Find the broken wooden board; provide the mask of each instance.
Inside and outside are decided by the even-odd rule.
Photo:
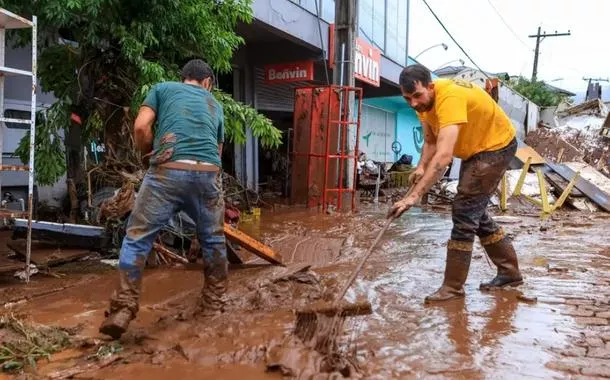
[[[288,235],[287,237],[277,241],[272,244],[273,249],[282,254],[287,264],[298,263],[305,263],[314,266],[322,266],[331,262],[337,259],[339,255],[345,239],[343,238],[330,238],[318,236],[302,236]]]
[[[528,159],[531,158],[531,165],[540,165],[546,162],[544,158],[539,154],[530,146],[525,145],[517,149],[515,156],[523,163],[527,162]]]
[[[607,212],[610,212],[610,196],[588,181],[581,177],[579,177],[575,184],[576,188],[581,191],[590,199]],[[573,170],[566,166],[561,164],[554,164],[547,161],[547,165],[554,171],[566,180],[569,181],[574,177],[575,173]]]
[[[63,247],[104,250],[112,247],[112,240],[111,236],[107,235],[105,228],[96,226],[38,221],[32,221],[32,240],[57,242]],[[25,239],[27,235],[27,231],[28,219],[15,219],[13,229],[13,239]]]
[[[74,261],[84,257],[90,254],[90,250],[86,249],[74,249],[58,248],[52,245],[36,242],[32,242],[31,253],[31,257],[30,261],[38,267],[50,267]],[[8,247],[13,250],[16,254],[24,259],[26,258],[26,240],[15,240],[7,243]]]
[[[275,265],[284,265],[282,262],[282,256],[271,248],[254,239],[246,234],[230,226],[229,224],[225,223],[224,226],[224,233],[227,239],[237,243],[249,251],[261,258]]]

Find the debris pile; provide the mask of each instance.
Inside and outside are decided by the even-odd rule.
[[[71,338],[75,333],[66,329],[33,324],[27,321],[21,316],[17,316],[11,313],[0,315],[0,367],[3,371],[12,372],[21,370],[27,367],[35,368],[37,360],[49,358],[51,354],[58,352],[72,345]]]
[[[557,112],[554,119],[554,125],[546,125],[528,134],[525,143],[531,146],[539,153],[545,157],[559,163],[566,161],[584,161],[606,175],[610,177],[610,139],[602,135],[602,127],[610,122],[608,109],[598,98],[591,101]]]

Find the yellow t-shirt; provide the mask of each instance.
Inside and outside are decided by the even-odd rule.
[[[434,80],[436,96],[433,109],[424,113],[417,112],[418,116],[422,122],[426,122],[431,128],[433,134],[437,136],[441,128],[455,124],[460,126],[459,134],[454,150],[454,156],[465,160],[480,152],[499,150],[509,144],[516,135],[515,130],[509,118],[491,96],[481,88],[469,82],[457,79],[439,79]]]

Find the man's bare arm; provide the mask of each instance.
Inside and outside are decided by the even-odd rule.
[[[155,111],[151,108],[147,106],[142,106],[134,123],[134,135],[136,148],[143,156],[151,152],[153,148],[153,141],[154,137],[153,132],[153,127],[156,117]]]
[[[410,197],[415,200],[420,198],[422,196],[439,180],[445,171],[447,166],[452,162],[453,156],[453,151],[458,137],[459,129],[459,125],[450,125],[441,129],[438,136],[435,147],[435,151],[428,165],[422,178],[416,185]]]
[[[219,143],[218,146],[218,150],[220,158],[222,159],[223,145],[223,143]]]

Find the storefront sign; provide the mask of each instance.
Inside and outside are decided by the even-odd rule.
[[[314,68],[313,61],[301,61],[303,62],[298,62],[282,64],[265,65],[265,83],[283,83],[314,80]]]
[[[381,54],[380,50],[370,45],[360,38],[356,38],[356,44],[354,64],[354,75],[356,79],[363,81],[377,87],[380,87],[380,70]]]
[[[377,87],[380,87],[380,73],[381,51],[375,47],[374,47],[361,38],[357,38],[355,42],[354,63],[354,77],[359,80]],[[331,68],[335,69],[335,51],[336,47],[335,38],[335,25],[331,23],[329,33],[329,64]]]

